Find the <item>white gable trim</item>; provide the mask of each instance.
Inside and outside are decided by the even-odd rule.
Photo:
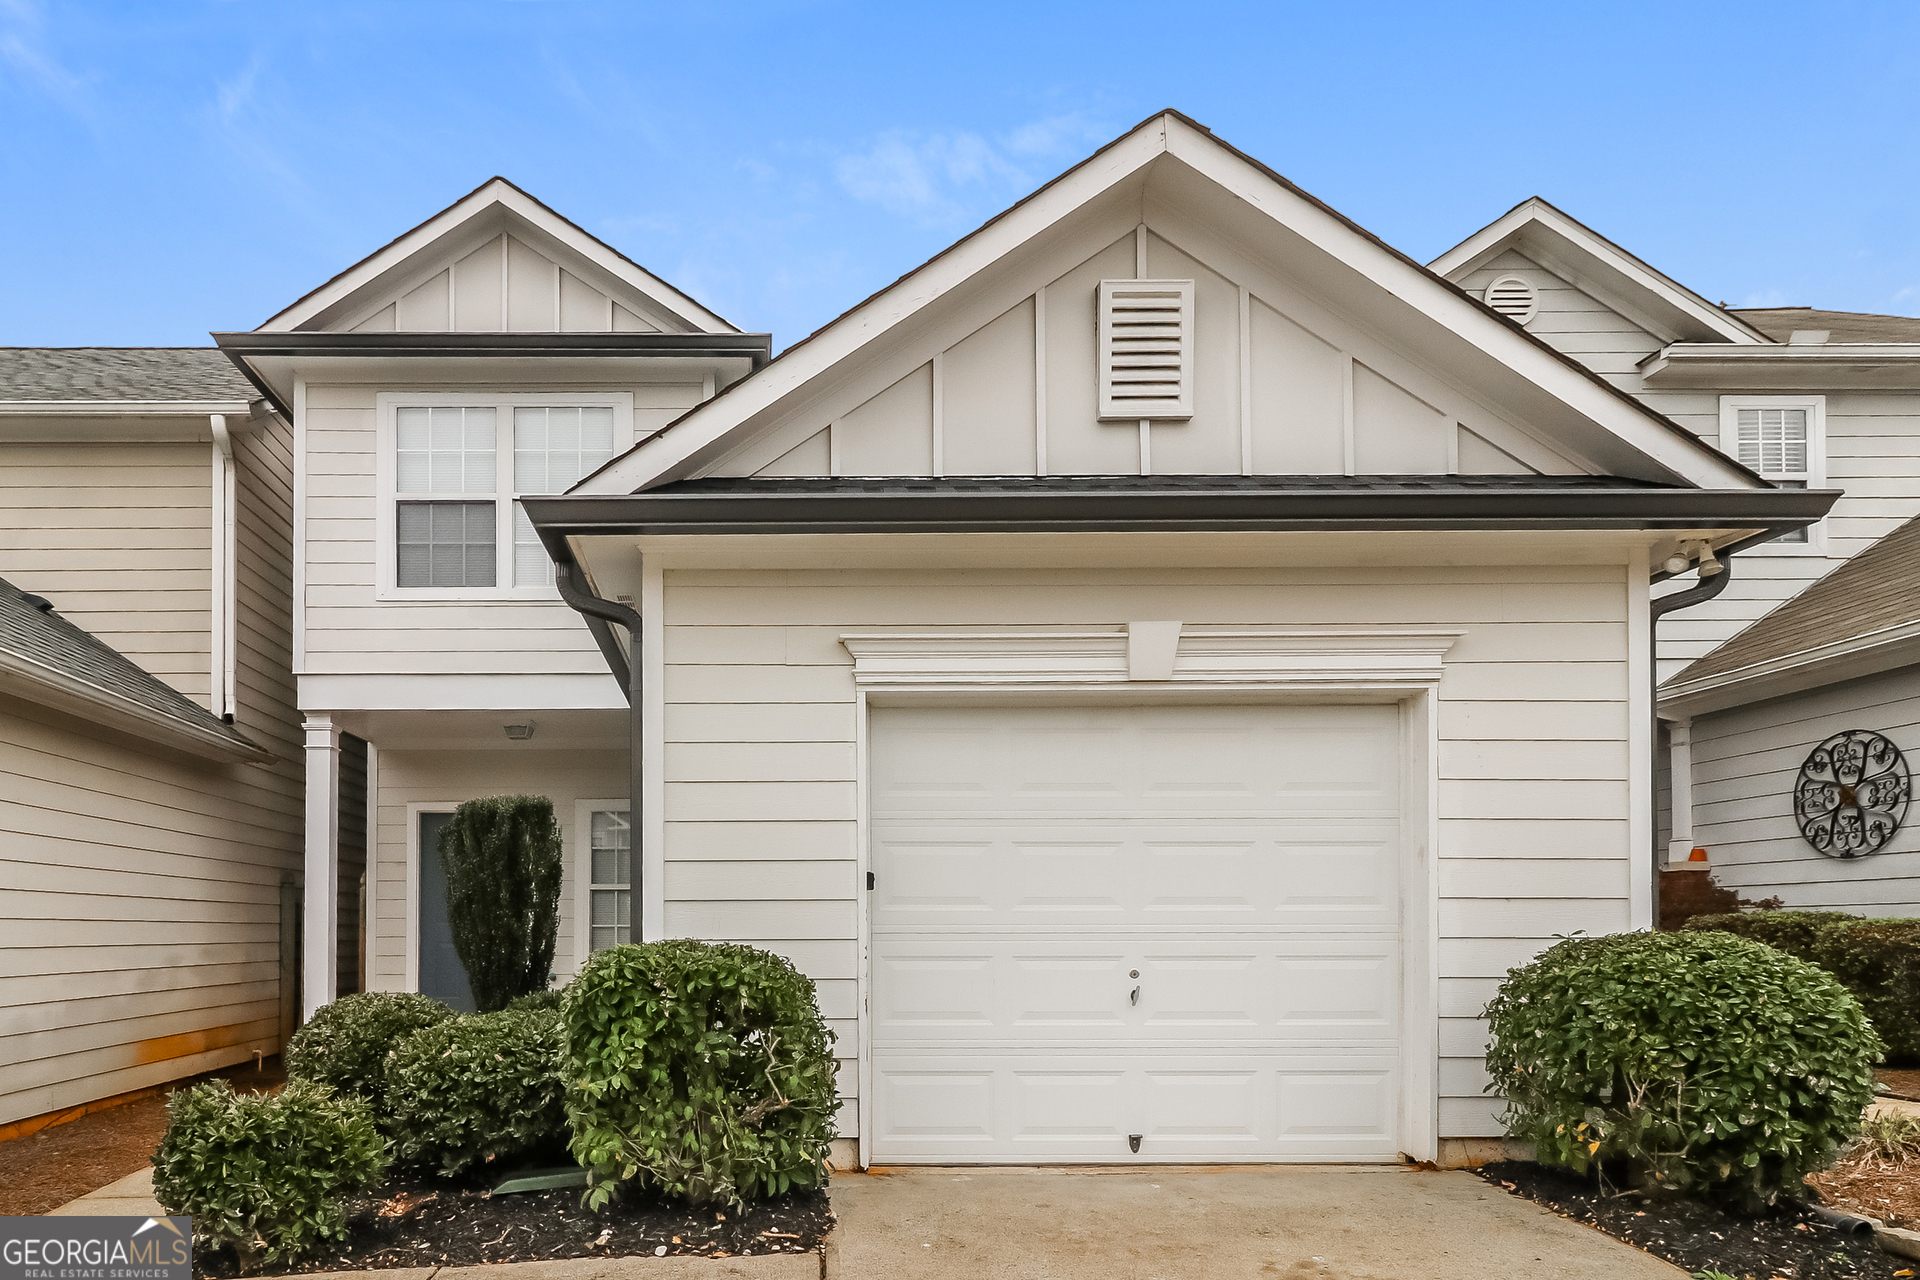
[[[1513,248],[1669,342],[1688,337],[1711,338],[1738,344],[1772,344],[1772,340],[1746,322],[1715,305],[1538,197],[1532,197],[1429,263],[1431,270],[1456,282]]]
[[[1724,455],[1679,431],[1651,410],[1606,387],[1529,335],[1478,305],[1204,131],[1170,113],[1153,118],[923,266],[858,306],[757,374],[583,481],[577,493],[626,493],[700,473],[721,457],[743,447],[762,416],[789,412],[809,396],[808,383],[851,358],[882,335],[913,319],[1010,254],[1060,225],[1068,216],[1135,177],[1157,158],[1167,154],[1523,377],[1586,420],[1596,424],[1670,476],[1708,488],[1755,488],[1756,478]]]
[[[740,330],[664,280],[647,271],[506,180],[497,177],[320,286],[258,327],[261,332],[295,331],[352,298],[354,294],[393,273],[402,273],[413,257],[428,252],[475,221],[497,211],[507,212],[609,277],[646,296],[653,305],[694,330],[732,333]],[[413,273],[423,279],[448,266],[436,259],[431,269]],[[392,284],[402,288],[419,281],[397,275]],[[499,233],[496,227],[476,240],[477,245]]]

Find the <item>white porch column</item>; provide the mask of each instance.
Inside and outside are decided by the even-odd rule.
[[[1670,838],[1667,855],[1669,863],[1687,862],[1694,844],[1692,805],[1691,722],[1689,717],[1668,721],[1671,784],[1670,789]]]
[[[339,837],[340,731],[329,713],[311,713],[305,718],[306,750],[305,887],[304,893],[302,1022],[310,1018],[317,1009],[335,999],[337,976]]]

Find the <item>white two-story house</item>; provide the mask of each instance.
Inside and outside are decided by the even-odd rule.
[[[1561,933],[1642,928],[1652,920],[1655,794],[1650,593],[1702,562],[1818,526],[1836,495],[1780,485],[1557,346],[1498,292],[1416,264],[1179,114],[1154,117],[781,356],[498,179],[222,348],[294,426],[294,668],[306,730],[306,883],[339,880],[342,741],[367,743],[369,986],[465,998],[432,849],[442,815],[473,795],[528,791],[554,799],[569,847],[560,977],[604,944],[666,935],[741,940],[780,951],[814,979],[839,1043],[847,1159],[952,1162],[1428,1158],[1499,1130],[1482,1086],[1480,1009],[1504,972]],[[333,996],[340,900],[307,893],[305,1007]],[[1709,307],[1730,342],[1765,336]]]

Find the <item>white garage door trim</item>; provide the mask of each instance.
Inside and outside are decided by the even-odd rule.
[[[1418,1160],[1436,1158],[1438,1101],[1437,1022],[1437,691],[1445,655],[1462,631],[1426,629],[1261,629],[1191,628],[1159,621],[1100,629],[981,628],[849,633],[840,638],[855,659],[860,881],[872,871],[869,713],[871,706],[977,705],[984,701],[1010,701],[1017,705],[1106,703],[1387,702],[1401,704],[1402,973],[1399,1130],[1402,1151]],[[874,1086],[871,1005],[872,982],[870,912],[864,900],[859,919],[859,1140],[862,1165],[872,1160]]]

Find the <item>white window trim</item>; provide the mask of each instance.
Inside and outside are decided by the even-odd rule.
[[[577,799],[574,806],[573,845],[568,862],[574,870],[575,972],[579,972],[591,956],[591,815],[596,812],[609,811],[632,814],[629,796],[604,799]],[[630,855],[632,870],[637,872],[639,864],[639,847],[637,837],[630,831]],[[640,886],[637,880],[630,880],[631,891],[638,895]],[[633,927],[637,939],[640,931],[637,916]]]
[[[514,574],[513,408],[522,407],[611,407],[614,412],[614,457],[622,455],[633,443],[633,395],[629,392],[456,393],[436,392],[381,392],[376,398],[378,424],[376,458],[378,504],[376,519],[376,600],[387,601],[558,601],[558,592],[552,585],[473,587],[401,587],[397,585],[396,504],[402,498],[434,501],[435,495],[397,493],[396,410],[400,407],[496,407],[496,582]]]
[[[1804,409],[1808,411],[1808,453],[1807,488],[1819,489],[1827,486],[1826,399],[1824,395],[1779,396],[1723,395],[1720,399],[1718,448],[1728,456],[1738,461],[1737,412],[1744,409]],[[1799,543],[1768,542],[1745,550],[1742,555],[1797,556],[1824,556],[1828,555],[1826,535],[1827,522],[1823,519],[1808,527],[1806,541]]]

